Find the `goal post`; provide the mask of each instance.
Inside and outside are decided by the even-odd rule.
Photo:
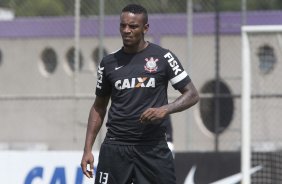
[[[275,153],[281,149],[279,145],[282,141],[282,136],[268,136],[263,132],[261,133],[261,137],[252,138],[252,134],[254,123],[258,126],[262,126],[264,119],[268,119],[266,115],[255,120],[255,123],[253,116],[256,116],[264,111],[257,108],[257,105],[255,110],[254,108],[254,104],[264,106],[266,101],[269,103],[282,100],[281,95],[282,91],[277,85],[279,84],[274,82],[273,89],[263,89],[264,85],[267,84],[268,88],[271,88],[270,81],[280,76],[282,80],[282,72],[274,71],[272,64],[276,62],[277,67],[281,67],[282,63],[281,52],[282,54],[282,25],[262,25],[258,26],[242,26],[241,30],[242,42],[242,72],[241,121],[241,160],[242,184],[251,184],[251,168],[255,166],[252,163],[252,155],[255,152],[254,147],[258,146],[262,148],[268,141],[273,147],[263,150],[269,153],[271,148]],[[282,110],[281,105],[276,104],[276,109],[278,106],[277,115],[277,120],[282,119]],[[276,125],[279,127],[271,127],[268,129],[277,129],[281,128],[280,134],[282,134],[282,121],[280,125]],[[279,178],[276,177],[274,182],[270,179],[268,179],[270,183],[279,183]],[[281,173],[274,173],[282,176],[282,155],[281,157]],[[275,121],[275,118],[269,118],[269,121]],[[256,81],[255,87],[251,85]],[[257,163],[262,163],[264,161],[257,161]],[[261,70],[259,73],[259,69],[253,69],[257,67]],[[255,59],[255,56],[262,57]],[[267,183],[265,180],[260,183]],[[273,54],[274,49],[277,53]],[[271,122],[268,126],[272,126]],[[276,56],[278,59],[274,60]],[[272,107],[268,110],[271,111]],[[267,54],[264,57],[263,54]],[[282,86],[282,81],[280,85]],[[279,113],[279,108],[281,112]]]

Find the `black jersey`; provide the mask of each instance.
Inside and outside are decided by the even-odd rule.
[[[172,52],[157,45],[151,43],[143,50],[134,54],[126,54],[122,49],[103,58],[98,69],[98,76],[96,90],[96,96],[111,96],[111,105],[108,114],[108,119],[106,124],[107,128],[106,140],[111,140],[118,143],[140,144],[144,144],[165,139],[165,120],[155,124],[140,123],[140,115],[147,109],[153,107],[159,107],[168,103],[167,92],[168,81],[170,81],[173,87],[178,90],[182,88],[190,82],[190,78],[184,70],[181,64],[177,58]]]

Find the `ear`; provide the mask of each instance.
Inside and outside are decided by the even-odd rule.
[[[149,28],[149,24],[148,23],[144,25],[144,28],[143,33],[146,34],[148,32]]]

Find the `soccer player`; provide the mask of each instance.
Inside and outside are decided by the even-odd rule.
[[[103,58],[98,69],[98,77],[96,87],[96,97],[93,105],[90,110],[87,129],[83,157],[82,155],[81,165],[83,172],[88,178],[93,177],[93,168],[94,158],[92,152],[92,147],[103,122],[107,109],[109,99],[111,99],[111,103],[106,124],[107,128],[106,136],[100,148],[99,159],[95,179],[95,184],[125,184],[129,183],[150,184],[176,184],[173,157],[166,141],[166,128],[165,121],[170,114],[185,110],[197,103],[199,98],[198,93],[188,75],[177,58],[171,51],[149,42],[144,38],[149,28],[148,17],[146,9],[140,5],[130,4],[123,8],[120,17],[120,32],[124,46],[118,51]],[[168,103],[167,92],[168,80],[174,88],[180,92],[179,97],[171,103]],[[89,163],[91,170],[86,170]]]

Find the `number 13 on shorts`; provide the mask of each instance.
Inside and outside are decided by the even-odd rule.
[[[103,172],[99,172],[99,183],[102,184],[107,184],[108,182],[108,177],[109,173]]]

